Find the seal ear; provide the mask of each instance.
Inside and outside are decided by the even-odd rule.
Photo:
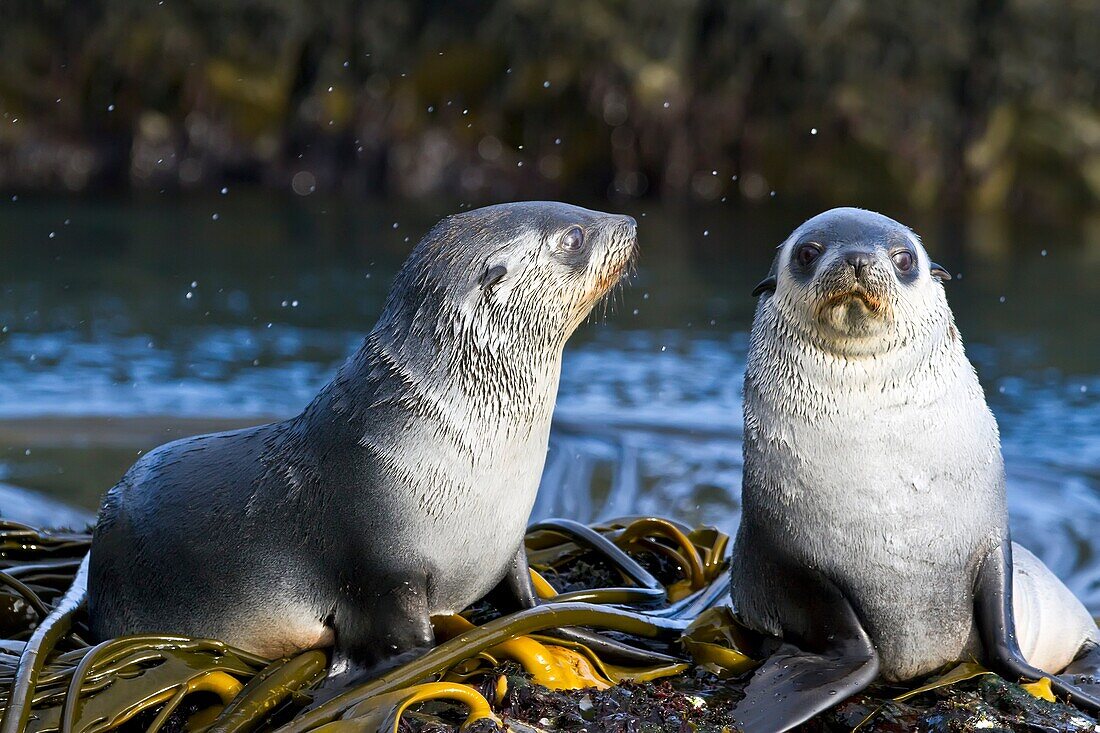
[[[952,280],[952,275],[943,267],[934,262],[930,262],[930,275],[935,278],[941,281],[947,281]]]
[[[766,292],[774,293],[777,287],[778,257],[773,262],[766,277],[756,285],[752,292],[752,297],[757,297]]]
[[[752,292],[752,297],[757,297],[766,292],[775,292],[777,285],[777,279],[775,275],[769,275],[759,283],[758,283]]]
[[[478,281],[478,285],[482,290],[486,290],[490,288],[500,281],[507,273],[507,268],[502,265],[496,265],[486,270],[481,276]]]

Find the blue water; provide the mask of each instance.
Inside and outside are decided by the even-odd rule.
[[[112,200],[21,199],[0,204],[0,480],[29,485],[89,507],[141,451],[165,440],[164,425],[186,432],[290,415],[302,407],[371,327],[393,274],[415,239],[455,203],[400,207],[232,192],[225,196]],[[766,272],[772,248],[812,210],[775,208],[682,210],[634,205],[641,229],[640,275],[607,317],[584,325],[567,347],[551,451],[536,513],[578,518],[651,511],[735,528],[740,484],[740,389],[755,282]],[[1100,609],[1100,330],[1095,313],[1100,312],[1100,237],[1087,221],[1068,227],[1031,227],[994,221],[945,222],[925,217],[910,219],[938,260],[963,277],[948,284],[949,299],[1001,427],[1015,536],[1049,562],[1092,607]]]

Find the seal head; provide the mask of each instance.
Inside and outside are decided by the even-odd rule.
[[[916,315],[936,293],[925,288],[928,280],[947,280],[951,277],[943,267],[930,260],[913,230],[881,214],[854,208],[840,208],[824,212],[803,223],[779,248],[771,272],[753,293],[778,299],[791,324],[823,349],[845,354],[868,353],[880,348],[882,338],[903,337],[905,315]]]

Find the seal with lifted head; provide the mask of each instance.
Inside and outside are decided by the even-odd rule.
[[[636,224],[630,217],[606,214],[558,203],[532,202],[487,207],[444,218],[415,248],[396,279],[380,318],[359,349],[300,415],[285,421],[231,432],[193,437],[164,445],[140,459],[106,495],[94,533],[90,559],[89,610],[93,634],[100,639],[137,632],[167,632],[214,638],[271,657],[334,644],[333,674],[362,672],[433,644],[430,615],[457,612],[502,582],[527,596],[530,584],[522,542],[544,464],[564,345],[595,304],[625,277],[637,254]]]
[[[941,282],[950,278],[946,270],[930,260],[916,234],[898,222],[865,210],[846,208],[825,212],[805,222],[780,246],[771,271],[753,294],[761,296],[753,323],[744,390],[744,457],[743,514],[733,553],[731,594],[737,616],[748,627],[771,637],[772,655],[754,674],[735,713],[746,731],[784,731],[870,684],[874,679],[901,680],[923,675],[954,661],[975,658],[1009,677],[1050,678],[1055,690],[1092,710],[1100,704],[1076,679],[1050,677],[1060,672],[1079,673],[1096,668],[1097,627],[1083,606],[1040,560],[1009,540],[1004,472],[997,427],[956,328]]]

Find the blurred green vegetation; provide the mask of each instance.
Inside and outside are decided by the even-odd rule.
[[[975,210],[1020,209],[1054,212],[1100,205],[1100,4],[1091,0],[836,0],[661,0],[486,0],[4,0],[0,13],[0,188],[92,190],[132,186],[169,189],[245,182],[292,189],[303,196],[317,189],[409,197],[442,194],[468,198],[635,196],[764,202],[773,196]]]

